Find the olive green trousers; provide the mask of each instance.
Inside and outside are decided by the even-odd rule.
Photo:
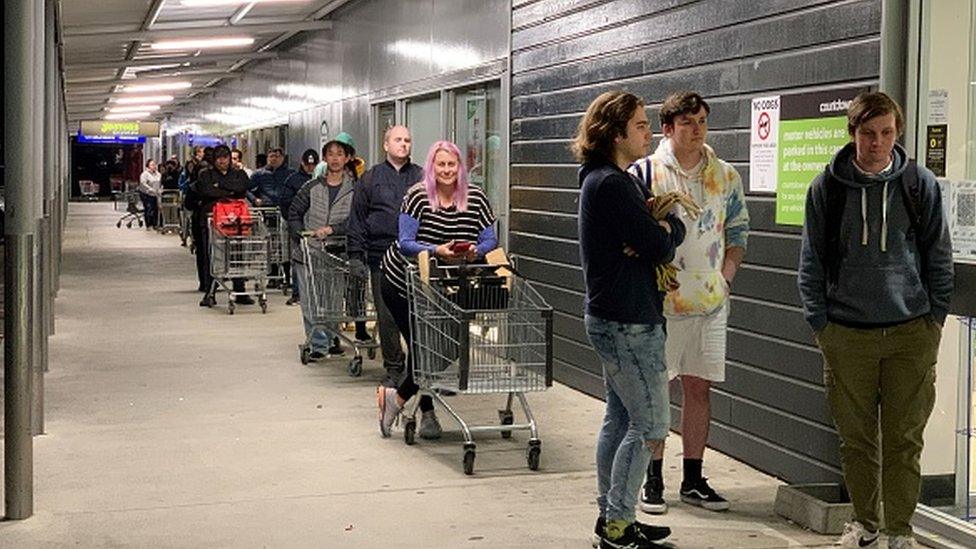
[[[910,520],[917,504],[921,482],[920,456],[923,448],[923,433],[935,401],[935,368],[942,328],[927,316],[890,328],[861,329],[842,326],[831,322],[816,336],[824,357],[824,381],[830,408],[841,440],[840,450],[845,483],[854,508],[854,518],[871,531],[877,531],[883,525],[886,533],[893,536],[911,534]],[[881,510],[882,500],[884,504],[883,522]]]

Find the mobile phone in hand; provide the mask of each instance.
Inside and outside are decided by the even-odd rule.
[[[473,243],[465,241],[458,241],[453,243],[450,247],[451,252],[456,254],[460,253],[464,253],[468,251],[473,245]]]

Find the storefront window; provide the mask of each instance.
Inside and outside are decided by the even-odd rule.
[[[412,141],[412,151],[413,161],[418,164],[423,165],[430,147],[433,143],[442,138],[441,107],[441,99],[439,94],[434,96],[422,97],[405,101],[406,119],[406,126],[410,129]]]
[[[505,167],[501,165],[502,160],[501,149],[504,142],[500,105],[500,83],[495,82],[454,91],[452,138],[461,149],[469,172],[471,183],[479,186],[485,191],[499,220],[499,234],[505,234],[506,191],[505,184]]]

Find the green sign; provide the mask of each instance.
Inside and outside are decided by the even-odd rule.
[[[803,225],[805,204],[807,188],[813,179],[822,172],[835,153],[849,141],[846,116],[792,120],[780,120],[779,127],[776,209],[775,223],[789,225]]]

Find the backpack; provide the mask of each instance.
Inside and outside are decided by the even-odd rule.
[[[840,237],[840,228],[846,204],[846,186],[831,174],[828,166],[824,169],[825,207],[825,256],[824,261],[828,284],[837,284],[843,248]],[[909,237],[916,241],[916,245],[921,252],[919,236],[923,226],[921,192],[916,161],[909,160],[906,168],[899,179],[903,203],[910,221]],[[919,253],[923,264],[920,272],[925,273],[924,253]]]
[[[246,201],[242,199],[219,200],[214,206],[213,211],[213,226],[217,231],[225,236],[246,236],[251,234],[251,227],[253,222],[249,208]]]

